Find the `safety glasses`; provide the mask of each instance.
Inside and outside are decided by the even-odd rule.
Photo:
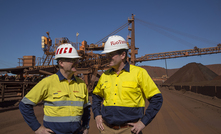
[[[66,59],[62,59],[63,62],[68,62],[77,63],[78,61],[78,59],[72,59],[68,58]]]
[[[117,51],[113,51],[115,52],[107,53],[106,56],[108,57],[112,57],[116,55],[120,55],[121,54]]]

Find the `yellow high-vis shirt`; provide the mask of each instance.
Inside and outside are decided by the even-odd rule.
[[[75,78],[69,83],[68,80],[64,79],[60,80],[58,75],[57,74],[53,74],[39,82],[36,86],[32,88],[22,100],[23,103],[26,104],[36,105],[38,103],[43,100],[44,102],[44,121],[51,122],[71,122],[80,121],[83,113],[85,111],[82,109],[86,107],[91,104],[88,100],[88,91],[86,85],[82,80],[77,77],[73,77]]]
[[[145,69],[132,65],[127,62],[124,67],[118,75],[113,68],[106,71],[102,74],[93,92],[92,97],[92,109],[95,117],[101,114],[103,119],[106,123],[113,125],[122,125],[127,123],[136,122],[140,120],[145,125],[151,122],[160,109],[162,105],[163,100],[162,95],[158,88]],[[149,103],[148,107],[144,113],[146,99],[148,99]],[[104,104],[101,106],[101,102]]]
[[[97,85],[94,90],[93,93],[103,98],[104,98],[103,106],[110,106],[131,107],[145,107],[145,100],[148,99],[156,94],[157,94],[161,93],[145,69],[132,65],[130,65],[129,69],[127,72],[124,68],[119,74],[120,75],[117,74],[111,69],[103,73],[100,78]]]

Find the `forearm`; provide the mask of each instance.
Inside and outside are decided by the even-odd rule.
[[[29,104],[25,104],[21,101],[19,105],[19,107],[20,111],[23,116],[23,117],[26,122],[31,128],[33,131],[36,131],[41,125],[36,118],[35,114],[34,113],[33,106]]]
[[[101,115],[101,111],[100,113],[101,107],[101,103],[103,100],[104,99],[99,96],[94,94],[92,94],[92,110],[94,114],[94,119],[97,115]]]
[[[158,94],[154,95],[150,100],[149,98],[149,105],[145,112],[145,114],[142,118],[141,121],[144,123],[142,124],[148,125],[154,118],[159,111],[162,105],[163,101],[163,99],[162,94]]]
[[[90,107],[92,106],[88,106],[84,108],[84,112],[82,116],[82,127],[89,126],[90,118],[91,116],[90,111]]]

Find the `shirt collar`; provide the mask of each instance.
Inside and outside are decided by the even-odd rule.
[[[130,65],[127,61],[126,63],[123,69],[124,69],[128,72],[130,72]]]
[[[122,70],[124,69],[125,71],[130,72],[130,64],[127,62],[126,61],[124,68]],[[110,72],[115,70],[114,69],[114,68],[111,68]]]
[[[61,74],[60,70],[56,73],[58,76],[60,81],[64,80],[64,79],[68,80]],[[75,77],[74,76],[73,74],[71,78],[71,79],[75,81],[77,81]]]

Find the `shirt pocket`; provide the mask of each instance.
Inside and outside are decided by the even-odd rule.
[[[62,100],[66,100],[69,96],[70,95],[66,92],[62,92],[64,91],[60,92],[54,92],[52,96],[54,98],[52,99]]]
[[[74,96],[79,99],[83,99],[87,96],[83,93],[74,93]]]
[[[132,81],[128,81],[126,82],[122,82],[122,99],[127,100],[134,100],[134,101],[138,98],[140,97],[141,93],[141,92],[142,91],[138,90],[137,83]]]
[[[78,102],[76,106],[74,107],[73,112],[74,110],[74,115],[77,116],[81,116],[83,113],[83,109],[86,96],[83,92],[75,92],[74,95],[76,97],[75,101]]]
[[[106,99],[107,101],[110,97],[111,85],[111,83],[105,83],[101,86],[101,90],[103,93],[105,101]]]

